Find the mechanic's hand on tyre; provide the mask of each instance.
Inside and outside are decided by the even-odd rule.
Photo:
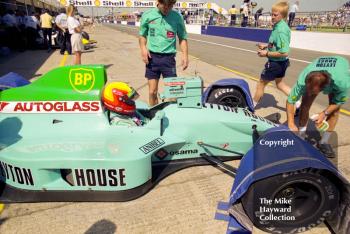
[[[322,124],[323,120],[325,120],[326,117],[324,112],[320,112],[318,115],[317,119],[315,119],[315,124],[318,126]]]
[[[144,63],[147,64],[149,63],[149,58],[151,58],[150,52],[146,49],[142,50],[141,51],[141,56]]]
[[[188,65],[189,65],[189,61],[187,56],[183,56],[182,58],[182,62],[181,65],[183,70],[187,69]]]

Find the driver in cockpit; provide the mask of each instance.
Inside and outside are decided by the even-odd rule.
[[[106,109],[110,110],[109,117],[110,123],[114,125],[135,126],[140,126],[144,124],[143,118],[137,113],[136,108],[135,101],[139,96],[136,90],[131,87],[127,84],[123,82],[113,82],[106,85],[103,91],[102,96],[102,101]]]

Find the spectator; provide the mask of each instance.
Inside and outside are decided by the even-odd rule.
[[[299,1],[296,1],[292,6],[290,9],[289,18],[288,24],[290,28],[292,27],[295,16],[297,11],[299,11]]]
[[[68,30],[67,19],[68,18],[66,13],[65,10],[66,9],[61,9],[61,13],[56,17],[55,22],[58,29],[58,39],[60,42],[60,54],[62,54],[63,55],[67,50],[68,54],[71,54],[71,38],[70,34]]]
[[[17,23],[16,17],[13,10],[8,10],[6,14],[3,16],[2,21],[5,27],[5,31],[7,32],[5,40],[4,40],[6,45],[13,49],[18,48],[19,40],[19,35],[20,35]]]
[[[32,14],[32,16],[26,16],[24,21],[25,23],[26,36],[27,38],[28,44],[28,48],[32,49],[36,48],[36,39],[38,34],[38,30],[40,26],[40,23],[36,16]]]
[[[68,30],[71,36],[71,43],[72,51],[75,55],[74,64],[81,64],[81,56],[83,48],[84,48],[82,42],[82,32],[83,28],[78,20],[74,18],[75,12],[76,14],[76,9],[73,5],[69,5],[67,9],[67,14],[68,18],[67,19],[67,24]]]
[[[254,15],[255,23],[255,27],[259,27],[259,18],[262,14],[263,8],[259,8]]]
[[[350,83],[349,62],[345,58],[338,56],[329,56],[327,57],[321,57],[315,60],[305,68],[299,76],[297,83],[294,86],[288,97],[286,105],[287,111],[288,127],[293,131],[299,131],[300,135],[305,135],[307,124],[309,117],[309,111],[312,104],[320,92],[323,91],[323,93],[328,95],[329,102],[329,106],[319,113],[315,122],[317,126],[321,125],[324,120],[328,121],[329,126],[328,130],[323,135],[318,147],[326,156],[332,158],[336,156],[331,146],[328,142],[332,131],[334,130],[339,117],[340,107],[348,100],[348,92],[350,88]],[[295,125],[294,116],[295,110],[294,105],[301,97],[302,100],[299,117],[299,128]]]
[[[185,70],[188,66],[188,53],[187,34],[183,18],[181,15],[172,9],[177,0],[157,0],[157,7],[146,12],[142,15],[139,34],[139,43],[141,51],[141,56],[143,61],[146,65],[146,69],[145,76],[148,80],[149,94],[149,105],[152,106],[158,104],[158,100],[157,96],[159,79],[161,75],[165,78],[170,77],[176,77],[176,63],[175,59],[176,51],[176,34],[179,39],[179,43],[182,53],[182,69]]]
[[[268,60],[265,65],[265,67],[261,74],[261,78],[258,82],[253,100],[255,104],[259,102],[264,93],[264,89],[268,83],[274,80],[276,83],[277,88],[283,92],[288,96],[290,92],[290,87],[285,84],[283,80],[284,77],[289,64],[288,54],[290,49],[289,47],[290,41],[290,29],[285,21],[287,17],[288,11],[288,2],[276,2],[272,7],[272,17],[273,29],[269,38],[268,44],[258,44],[258,56],[262,57],[266,57]]]
[[[249,4],[250,0],[244,0],[244,2],[242,6],[242,18],[241,27],[247,27],[248,23],[249,13]]]
[[[41,28],[43,32],[44,40],[45,47],[46,47],[48,52],[51,52],[52,46],[52,23],[53,19],[46,9],[44,9],[42,14],[40,17]]]
[[[233,4],[229,11],[230,17],[230,26],[234,26],[236,23],[236,21],[237,9],[236,9],[234,4]]]

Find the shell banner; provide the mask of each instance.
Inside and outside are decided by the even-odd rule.
[[[107,7],[131,8],[151,8],[156,7],[156,1],[147,1],[125,0],[69,0],[59,0],[60,3],[67,6],[69,3],[73,3],[76,6],[86,6]],[[201,2],[176,2],[176,3],[173,8],[184,9],[190,8],[203,9],[211,9],[211,3]]]

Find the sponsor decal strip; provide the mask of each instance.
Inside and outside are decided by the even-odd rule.
[[[100,102],[101,101],[30,101],[26,102],[0,102],[0,113],[98,113],[102,112],[102,108]]]

